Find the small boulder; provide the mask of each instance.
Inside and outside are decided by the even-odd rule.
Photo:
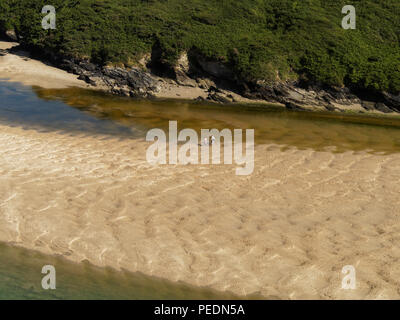
[[[231,103],[232,101],[232,100],[219,93],[215,92],[209,94],[207,99],[208,99],[215,102],[222,103]]]
[[[390,113],[394,111],[389,108],[383,103],[376,103],[375,105],[375,109],[381,112],[386,113]]]

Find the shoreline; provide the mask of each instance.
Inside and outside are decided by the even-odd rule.
[[[30,57],[30,54],[26,51],[21,50],[13,53],[6,53],[2,57],[0,54],[0,79],[3,78],[13,82],[18,82],[30,86],[38,86],[47,89],[61,89],[71,87],[75,87],[105,92],[108,92],[108,88],[103,85],[93,86],[82,80],[78,76],[44,62],[38,60]],[[160,92],[154,93],[154,98],[159,99],[168,99],[193,101],[197,98],[201,97],[206,102],[211,104],[216,102],[206,100],[208,95],[207,91],[196,87],[192,87],[182,86],[172,82],[162,81]],[[228,92],[234,97],[235,101],[230,104],[267,105],[271,105],[284,107],[284,105],[277,103],[272,103],[262,100],[252,100],[244,98],[233,92]],[[19,45],[15,42],[0,41],[0,50],[8,50]]]
[[[242,96],[230,90],[214,87],[215,83],[203,86],[209,80],[205,79],[200,86],[192,79],[185,78],[186,84],[179,84],[179,81],[153,76],[155,78],[151,81],[156,81],[157,90],[151,92],[150,97],[161,100],[166,99],[185,101],[192,101],[203,102],[208,104],[225,105],[238,105],[273,106],[289,110],[309,112],[317,112],[330,113],[340,115],[367,115],[389,117],[400,117],[400,113],[388,110],[382,111],[372,108],[365,108],[359,103],[347,104],[333,103],[329,109],[322,106],[304,104],[298,105],[295,103],[290,102],[286,104],[275,101],[269,101],[261,99],[250,99]],[[29,57],[29,53],[21,50],[18,54],[8,53],[0,57],[0,79],[4,78],[10,81],[19,82],[26,85],[34,86],[34,85],[49,89],[75,87],[82,88],[120,95],[130,96],[138,94],[140,98],[148,98],[147,93],[142,96],[143,92],[143,88],[139,88],[138,92],[134,93],[127,87],[123,86],[115,92],[108,87],[104,81],[97,77],[90,76],[88,72],[82,69],[83,74],[79,76],[49,64]],[[0,41],[0,50],[6,51],[11,48],[20,45],[15,42]],[[305,93],[307,91],[301,90],[297,93],[297,89],[289,95],[297,95]],[[79,67],[75,66],[72,69]]]

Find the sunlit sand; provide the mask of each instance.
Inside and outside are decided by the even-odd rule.
[[[260,292],[267,298],[397,298],[400,269],[397,263],[399,252],[396,242],[399,227],[399,202],[400,154],[376,155],[348,152],[336,154],[294,149],[283,152],[275,145],[263,145],[256,147],[255,173],[248,177],[235,176],[235,166],[151,166],[145,161],[146,142],[137,140],[102,139],[98,136],[80,137],[54,133],[42,133],[0,126],[0,171],[0,240],[9,242],[50,254],[59,254],[78,262],[86,259],[97,265],[137,271],[177,281],[245,294]],[[348,264],[356,266],[359,287],[354,292],[341,289],[341,268]]]
[[[22,83],[26,85],[35,85],[47,88],[55,88],[78,87],[85,88],[89,86],[82,80],[78,80],[78,76],[66,72],[29,57],[26,53],[22,52],[18,54],[8,54],[4,56],[0,56],[0,78],[5,78],[10,80],[10,81]],[[18,45],[18,43],[0,41],[0,49],[8,49]]]

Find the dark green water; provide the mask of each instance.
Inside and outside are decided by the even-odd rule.
[[[291,112],[275,107],[205,105],[186,102],[162,101],[139,101],[116,97],[80,89],[48,90],[37,88],[32,88],[0,81],[0,123],[10,126],[15,126],[42,131],[54,131],[70,135],[94,135],[98,134],[116,136],[122,139],[144,139],[147,131],[156,127],[166,129],[170,120],[177,120],[179,128],[192,128],[198,131],[202,128],[226,128],[255,129],[256,143],[278,143],[283,148],[292,147],[322,150],[328,148],[336,152],[353,151],[363,151],[385,153],[400,152],[400,119],[323,113]],[[238,298],[232,295],[175,283],[142,275],[97,268],[86,263],[76,264],[68,262],[61,258],[45,256],[31,251],[0,244],[0,299],[221,299]],[[41,288],[41,267],[49,264],[55,266],[57,271],[57,290],[46,291]]]

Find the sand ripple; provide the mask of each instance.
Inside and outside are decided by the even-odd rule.
[[[365,153],[334,153],[292,149],[283,151],[273,144],[256,147],[256,164],[254,174],[248,177],[235,176],[235,166],[174,166],[152,167],[145,160],[146,143],[138,140],[120,140],[108,137],[72,136],[55,133],[42,133],[4,126],[0,127],[0,240],[52,254],[61,254],[74,261],[88,260],[97,265],[121,268],[166,278],[243,294],[258,292],[269,298],[400,298],[400,249],[396,242],[400,237],[399,202],[400,155],[373,155]],[[341,268],[348,264],[356,266],[358,286],[353,292],[341,289]]]

